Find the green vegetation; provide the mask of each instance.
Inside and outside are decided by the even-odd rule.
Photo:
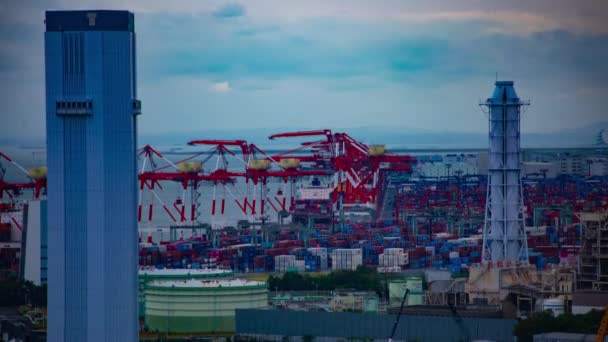
[[[359,266],[356,271],[336,271],[323,275],[312,276],[307,274],[301,274],[293,272],[288,272],[280,276],[270,276],[268,280],[270,290],[289,291],[329,291],[339,289],[350,289],[370,291],[374,291],[380,294],[385,292],[384,280],[383,276],[377,273],[371,268],[364,266]]]
[[[47,290],[46,285],[40,286],[35,286],[32,282],[15,279],[8,279],[8,280],[0,282],[0,306],[10,306],[31,305],[35,307],[46,307],[47,303]]]
[[[586,314],[580,315],[565,314],[554,318],[549,312],[545,312],[534,314],[529,318],[521,321],[516,324],[514,328],[514,335],[517,336],[517,340],[523,342],[533,342],[533,335],[541,333],[556,332],[578,333],[585,334],[596,334],[600,324],[604,311],[594,310]]]

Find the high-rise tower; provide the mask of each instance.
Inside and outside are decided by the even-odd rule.
[[[524,224],[523,200],[521,176],[520,129],[520,118],[522,106],[527,104],[519,99],[514,89],[512,81],[496,81],[493,96],[480,105],[488,107],[489,121],[488,184],[486,209],[483,238],[482,262],[496,264],[500,263],[504,266],[528,263],[528,255],[526,234]]]
[[[136,183],[136,115],[140,113],[140,103],[137,99],[136,78],[134,19],[133,14],[125,11],[52,11],[46,12],[45,53],[48,187],[48,341],[138,341],[137,268]]]

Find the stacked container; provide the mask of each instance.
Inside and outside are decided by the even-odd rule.
[[[400,267],[404,266],[408,264],[408,254],[406,254],[402,248],[386,248],[383,253],[379,255],[379,261],[378,265],[381,267]]]
[[[279,255],[274,257],[275,271],[278,272],[287,272],[291,271],[300,272],[305,272],[305,260],[296,260],[296,255]]]
[[[322,272],[323,271],[328,269],[328,255],[327,248],[321,247],[317,247],[319,248],[308,248],[308,250],[311,254],[319,257],[319,268]]]
[[[331,256],[332,258],[332,270],[355,270],[358,266],[362,265],[362,250],[357,248],[358,249],[334,249]]]

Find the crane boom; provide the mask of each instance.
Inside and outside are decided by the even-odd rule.
[[[600,324],[600,326],[596,335],[596,342],[603,342],[608,334],[608,304],[604,309],[604,314]]]
[[[322,130],[301,131],[281,133],[270,135],[268,139],[273,140],[276,138],[300,137],[313,136],[325,136],[331,143],[332,137],[332,131],[328,129],[327,129]]]
[[[27,170],[14,160],[4,153],[0,152],[0,198],[2,198],[5,191],[9,197],[11,197],[8,191],[12,191],[18,193],[24,189],[32,189],[34,192],[34,198],[39,199],[40,195],[45,191],[47,186],[46,169],[45,167],[43,173],[35,176],[32,174],[32,170]],[[2,160],[5,160],[15,167],[28,178],[28,182],[13,183],[4,181],[4,178],[6,170],[2,164]]]
[[[245,140],[226,140],[204,139],[199,140],[190,140],[187,144],[192,146],[195,145],[215,145],[220,148],[226,150],[224,146],[235,146],[240,148],[243,155],[247,155],[250,153],[248,145]]]
[[[409,289],[406,289],[403,296],[398,314],[397,315],[395,322],[392,328],[391,334],[388,340],[390,342],[392,342],[393,339],[397,329],[398,325],[406,300],[409,293]]]

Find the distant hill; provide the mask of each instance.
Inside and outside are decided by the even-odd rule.
[[[601,130],[603,128],[608,128],[608,120],[591,125],[572,128],[552,133],[540,133],[522,134],[522,146],[539,147],[551,146],[554,147],[562,147],[591,146],[596,145],[597,135]]]
[[[385,144],[391,148],[483,148],[487,146],[488,140],[488,132],[453,132],[422,129],[384,127],[360,127],[358,128],[333,128],[333,132],[346,132],[355,138],[367,144]],[[290,139],[279,139],[275,141],[267,140],[270,134],[289,131],[319,129],[319,128],[305,127],[301,128],[288,128],[268,129],[264,128],[241,130],[207,130],[145,134],[140,134],[138,142],[139,146],[148,144],[165,148],[185,148],[187,142],[194,139],[241,139],[254,143],[263,148],[272,148],[276,149],[293,148],[298,141]],[[555,132],[537,133],[522,133],[522,147],[565,147],[592,146],[596,144],[598,134],[602,128],[608,129],[608,121],[582,127],[577,127]],[[0,146],[18,147],[27,149],[44,147],[46,143],[43,136],[34,139],[27,137],[16,139],[0,137]],[[310,137],[299,141],[313,141],[315,137]]]
[[[488,133],[438,131],[418,129],[373,127],[369,128],[361,127],[362,128],[332,129],[336,132],[342,131],[367,144],[385,144],[390,147],[395,148],[481,148],[488,146]],[[294,146],[294,141],[288,139],[273,141],[268,140],[268,136],[274,133],[309,129],[311,128],[292,129],[265,129],[233,130],[227,131],[213,130],[193,132],[153,134],[142,134],[139,143],[161,146],[185,146],[186,142],[192,139],[206,138],[211,139],[242,139],[253,142],[262,147],[288,148]],[[522,147],[566,147],[591,146],[595,144],[598,132],[604,127],[608,128],[608,122],[602,122],[597,124],[554,132],[540,133],[522,133]],[[313,141],[315,137],[310,137],[301,141]]]

